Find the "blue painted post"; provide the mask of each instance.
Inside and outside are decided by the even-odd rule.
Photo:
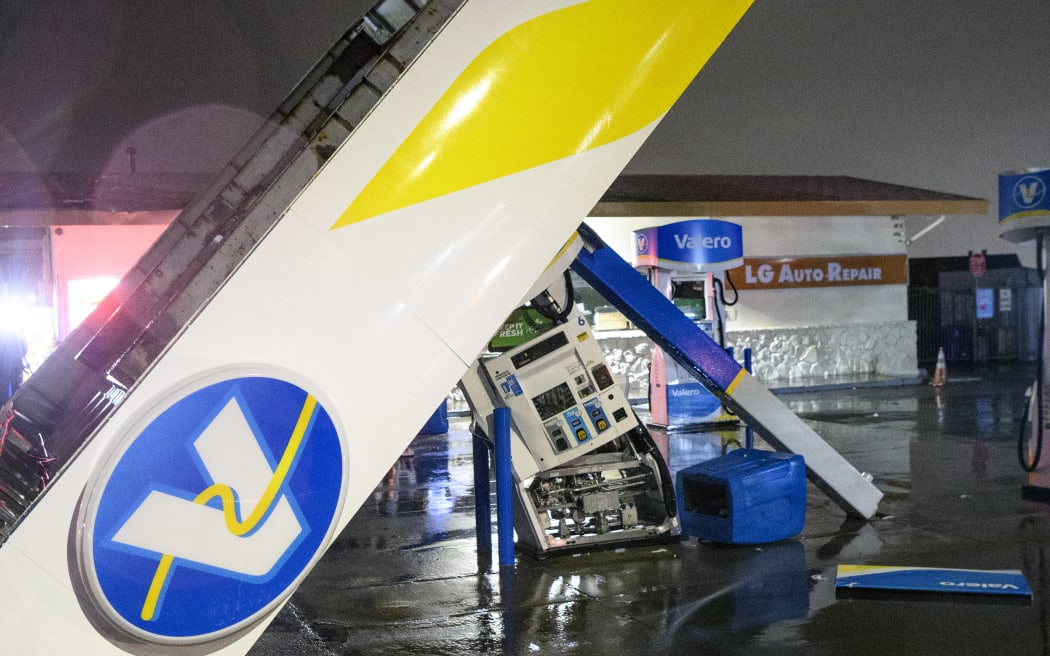
[[[476,524],[476,533],[479,571],[486,572],[490,571],[492,560],[492,545],[490,467],[490,446],[488,441],[477,435],[473,435],[473,442],[474,484]]]
[[[497,531],[499,562],[500,567],[511,567],[515,564],[513,522],[513,477],[511,467],[510,408],[496,408],[494,418],[496,475]]]
[[[754,429],[749,425],[747,425],[745,431],[745,447],[749,450],[753,449],[754,443]],[[744,349],[744,366],[749,375],[752,371],[752,351],[749,347]]]

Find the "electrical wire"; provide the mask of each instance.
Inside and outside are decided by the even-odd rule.
[[[530,305],[539,313],[557,325],[565,322],[575,303],[575,293],[572,283],[570,270],[566,269],[564,273],[565,298],[561,304],[546,290],[530,301]]]
[[[724,287],[721,280],[715,277],[714,280],[717,284],[719,291],[721,303],[725,306],[730,307],[736,304],[739,300],[739,292],[732,280],[730,274],[730,270],[725,270],[725,279],[728,283],[734,294],[734,299],[732,302],[728,302],[725,298]]]
[[[714,309],[718,326],[719,344],[724,350],[726,346],[725,327],[725,323],[720,306],[730,307],[736,304],[739,300],[739,293],[732,281],[729,275],[729,271],[725,270],[725,277],[734,293],[734,299],[731,303],[726,300],[725,293],[725,286],[721,279],[717,277],[712,277],[712,283],[714,290],[717,295],[717,300],[721,303],[715,303]]]

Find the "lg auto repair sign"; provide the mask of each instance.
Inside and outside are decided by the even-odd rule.
[[[732,279],[738,289],[777,289],[839,286],[884,285],[907,284],[907,255],[862,255],[844,256],[744,258],[743,275],[737,270],[732,271]]]

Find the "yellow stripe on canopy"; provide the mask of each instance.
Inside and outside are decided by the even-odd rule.
[[[534,18],[498,37],[471,62],[333,225],[334,229],[567,157],[627,137],[655,121],[669,109],[746,11],[752,0],[652,0],[591,0]]]

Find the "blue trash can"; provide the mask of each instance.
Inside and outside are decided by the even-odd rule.
[[[679,516],[683,533],[705,540],[728,544],[756,544],[774,542],[797,535],[804,527],[806,504],[806,484],[804,459],[799,455],[752,449],[737,449],[725,455],[680,470],[677,475],[677,497]]]

